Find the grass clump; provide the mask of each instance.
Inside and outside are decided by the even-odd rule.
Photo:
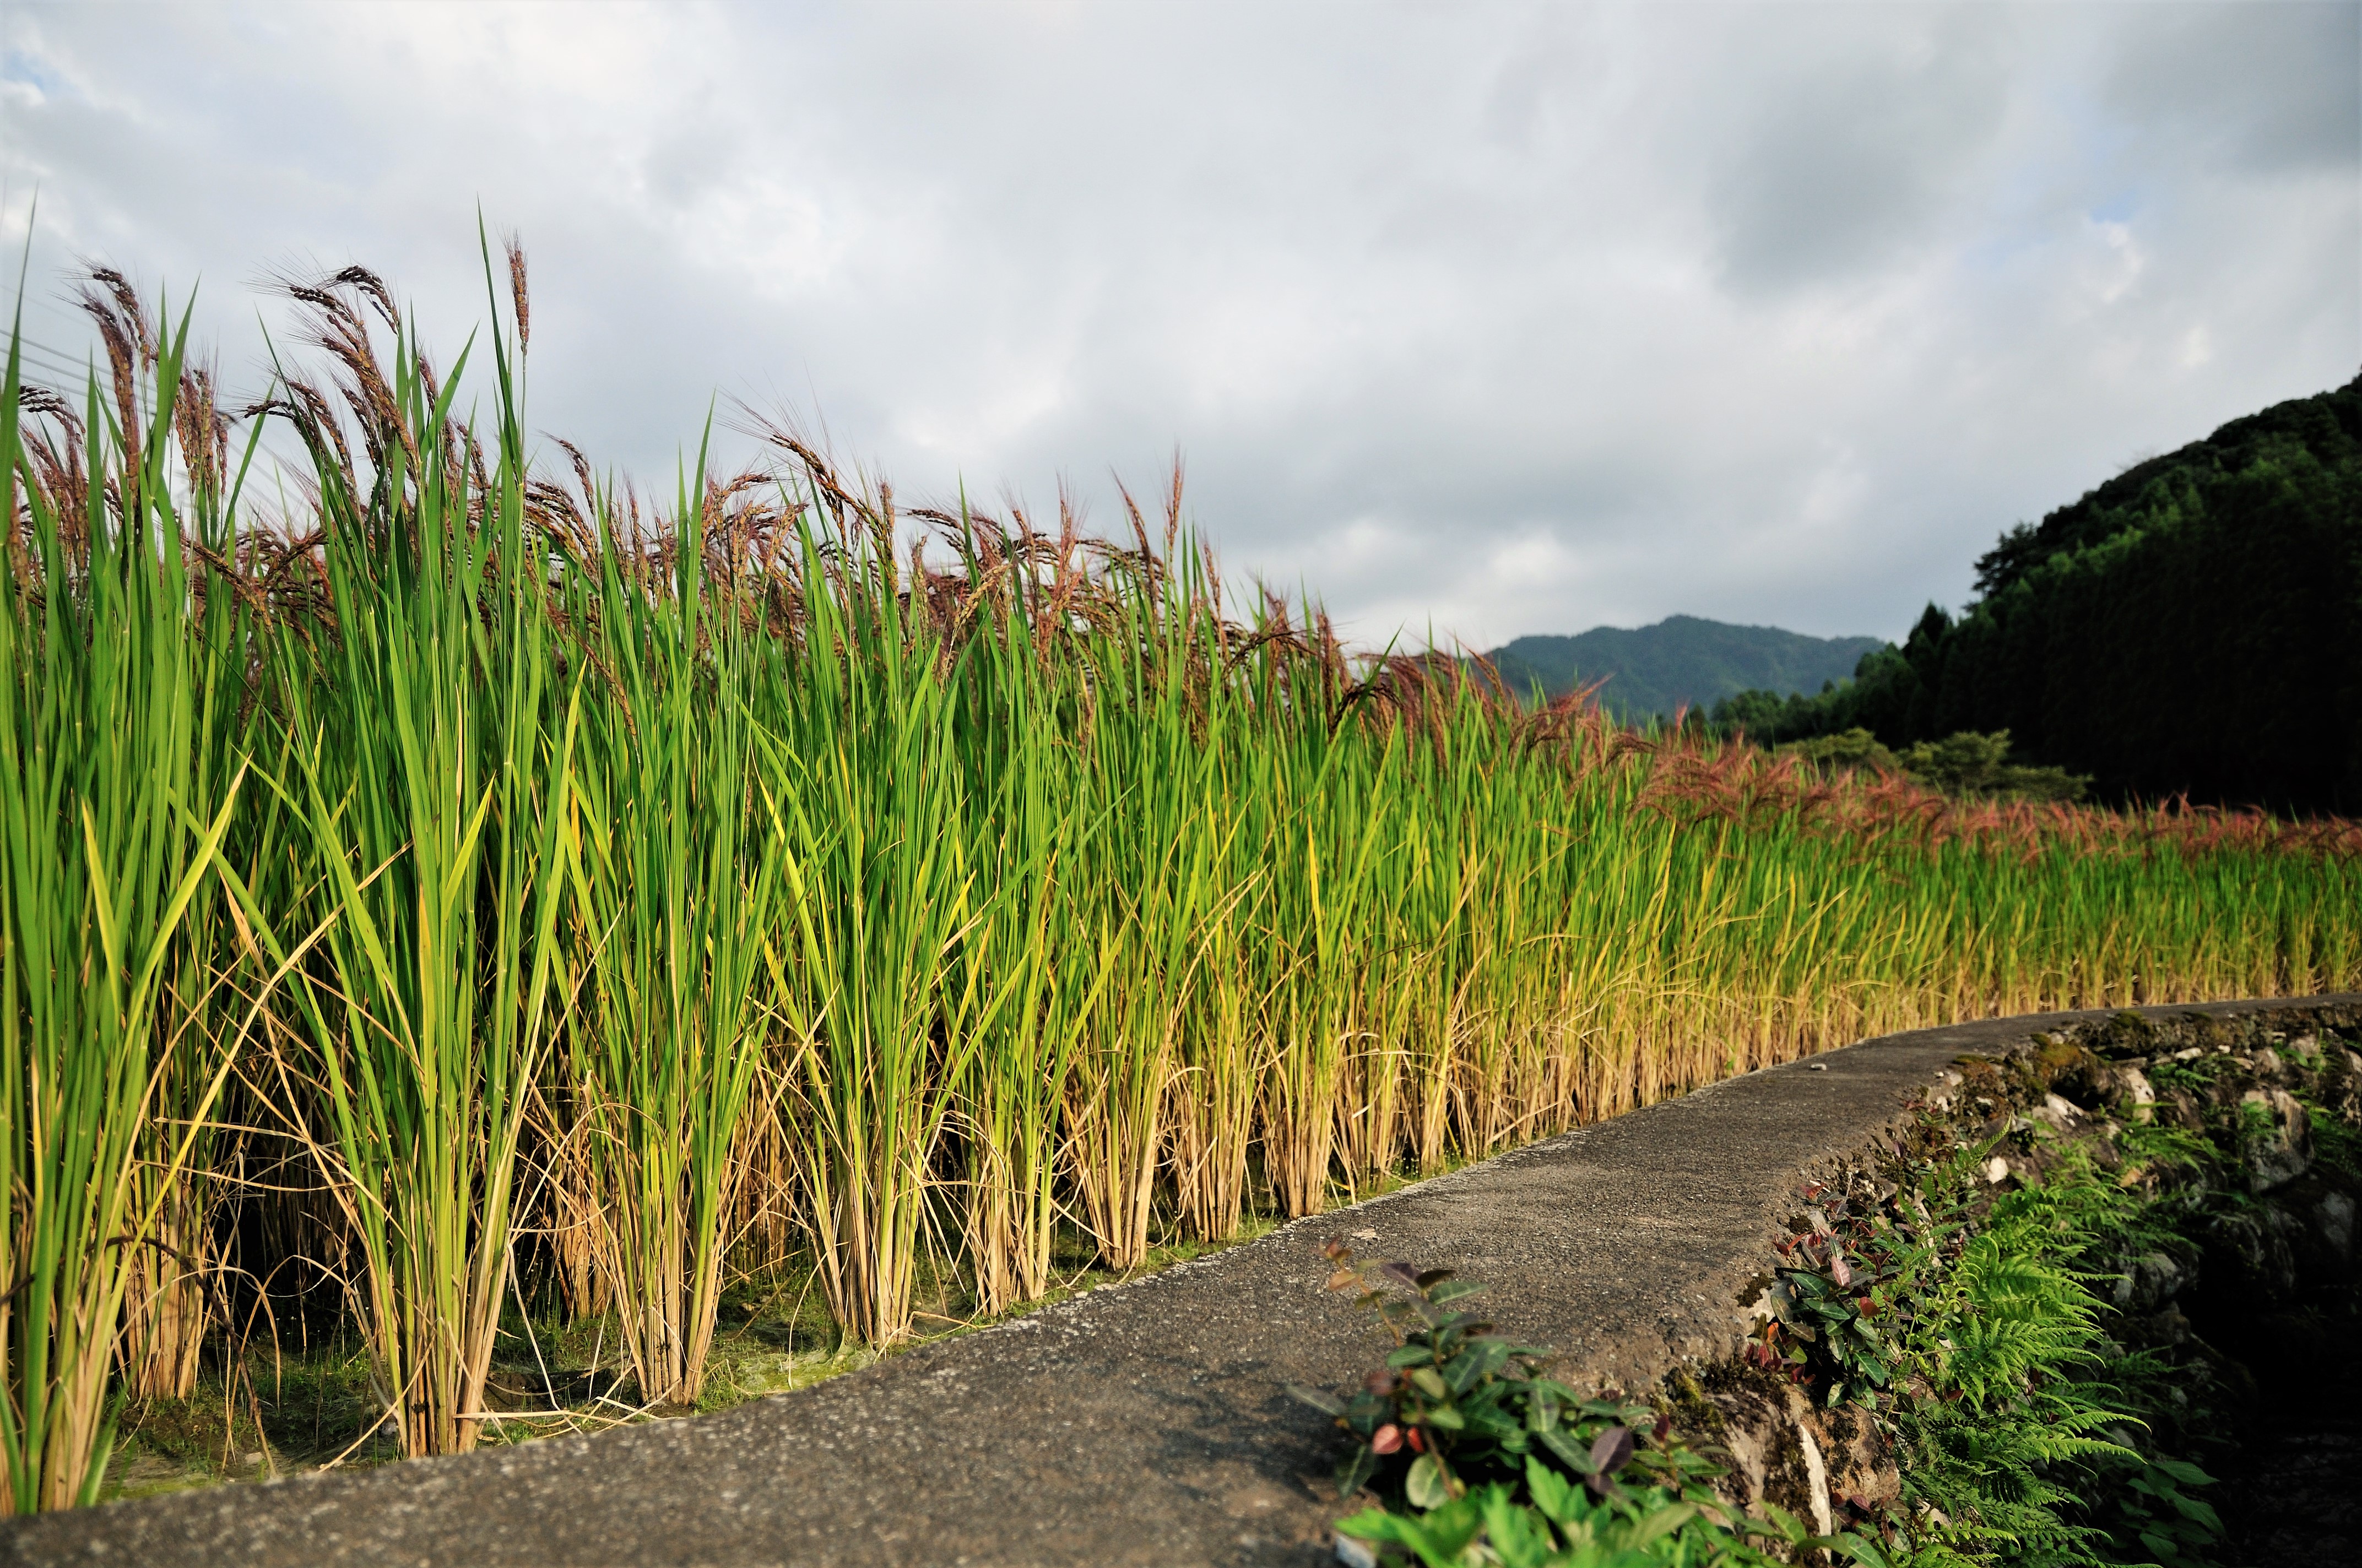
[[[2255,1377],[2227,1352],[2268,1360],[2299,1317],[2349,1336],[2356,1306],[2349,1269],[2334,1256],[2282,1280],[2268,1257],[2241,1262],[2222,1249],[2226,1232],[2305,1212],[2351,1215],[2362,1062],[2337,1036],[2147,1023],[2116,1042],[2166,1054],[2109,1056],[2062,1035],[2003,1062],[1970,1061],[1906,1138],[1805,1195],[1805,1209],[1777,1246],[1760,1322],[1738,1364],[1674,1374],[1653,1401],[1597,1395],[1558,1381],[1547,1352],[1500,1334],[1473,1305],[1482,1285],[1328,1246],[1332,1288],[1357,1293],[1396,1343],[1384,1364],[1347,1394],[1290,1390],[1333,1419],[1350,1443],[1337,1468],[1341,1495],[1370,1505],[1338,1524],[1341,1538],[1429,1565],[1849,1561],[1865,1565],[2215,1568],[2234,1556],[2223,1513],[2252,1514],[2238,1488],[2215,1475],[2259,1421]],[[2250,1123],[2259,1080],[2306,1107],[2312,1153],[2257,1187]],[[2158,1085],[2210,1090],[2203,1108],[2154,1097]],[[2201,1045],[2169,1051],[2195,1027]],[[2273,1135],[2301,1141],[2281,1116]]]

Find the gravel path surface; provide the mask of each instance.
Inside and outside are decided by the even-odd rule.
[[[0,1553],[20,1562],[303,1568],[334,1565],[1011,1564],[1309,1564],[1327,1561],[1334,1430],[1280,1390],[1288,1381],[1342,1387],[1380,1359],[1385,1342],[1347,1299],[1325,1294],[1319,1242],[1341,1233],[1363,1253],[1455,1267],[1493,1286],[1487,1303],[1505,1330],[1565,1352],[1572,1379],[1639,1389],[1685,1357],[1720,1355],[1737,1342],[1746,1295],[1801,1184],[1894,1122],[1906,1101],[1958,1055],[1997,1050],[2081,1014],[2047,1014],[1893,1035],[1737,1079],[1286,1229],[1248,1244],[724,1414],[359,1472],[217,1488],[0,1525]],[[2159,1015],[2252,1012],[2271,1003],[2147,1010]]]

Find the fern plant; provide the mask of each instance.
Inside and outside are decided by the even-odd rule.
[[[1934,1562],[1998,1554],[2012,1562],[2034,1564],[2097,1562],[2104,1531],[2076,1521],[2079,1481],[2101,1460],[2139,1463],[2137,1452],[2097,1433],[2127,1419],[2108,1386],[2080,1375],[2097,1370],[2098,1303],[2081,1279],[2043,1255],[2041,1232],[2000,1216],[1993,1226],[1968,1241],[1955,1267],[1935,1279],[1925,1320],[1935,1337],[1923,1364],[1935,1397],[1905,1402],[1896,1412],[1905,1499],[1927,1507],[1925,1555]]]
[[[2220,1155],[2207,1141],[2166,1127],[2131,1126],[2121,1135],[2122,1177],[2099,1170],[2082,1152],[2063,1151],[2044,1180],[1995,1196],[1979,1174],[1993,1145],[1954,1144],[1950,1131],[1931,1119],[1921,1127],[1919,1158],[1897,1156],[1868,1199],[1808,1188],[1805,1216],[1782,1245],[1769,1318],[1749,1351],[1757,1364],[1781,1369],[1824,1404],[1853,1403],[1879,1419],[1896,1448],[1904,1507],[1882,1521],[1885,1550],[1919,1568],[1970,1564],[2074,1565],[2143,1562],[2197,1568],[2224,1533],[2212,1507],[2195,1495],[2213,1479],[2189,1461],[2133,1447],[2147,1414],[2162,1406],[2169,1370],[2152,1355],[2121,1352],[2104,1334],[2109,1309],[2101,1296],[2120,1259],[2148,1251],[2187,1251],[2193,1205],[2205,1202],[2179,1183],[2151,1190],[2142,1171],[2202,1167]]]

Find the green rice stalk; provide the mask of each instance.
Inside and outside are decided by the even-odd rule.
[[[746,642],[728,585],[704,581],[702,463],[697,481],[683,491],[669,585],[624,570],[610,514],[595,600],[578,605],[577,620],[596,623],[604,700],[585,703],[568,826],[580,1011],[568,1033],[568,1089],[604,1277],[620,1315],[621,1347],[646,1401],[688,1404],[700,1398],[720,1298],[727,1218],[735,1210],[751,1101],[764,1043],[756,991],[778,888],[780,839],[753,822]]]
[[[979,1311],[993,1315],[1043,1295],[1052,1287],[1062,1116],[1078,1019],[1087,1017],[1110,972],[1109,963],[1076,962],[1061,878],[1072,870],[1082,829],[1073,799],[1076,770],[1058,745],[1057,690],[1032,656],[1030,632],[1021,616],[1004,614],[979,638],[960,698],[971,800],[990,803],[970,816],[985,901],[959,948],[960,988],[976,999],[976,1043],[958,1084],[964,1242]]]
[[[175,1102],[180,1126],[158,1128],[159,1088],[207,1043],[172,1031],[169,987],[182,922],[211,872],[237,798],[234,777],[214,799],[197,731],[198,666],[179,523],[165,463],[186,337],[186,315],[171,342],[156,348],[144,411],[135,391],[145,367],[126,354],[116,361],[119,408],[107,411],[92,386],[84,416],[87,511],[62,515],[28,461],[20,424],[20,342],[13,328],[0,403],[0,516],[7,519],[11,561],[0,632],[0,1146],[7,1161],[7,1220],[0,1233],[0,1443],[11,1514],[85,1504],[96,1497],[112,1444],[115,1342],[141,1253],[164,1244],[157,1227],[190,1156],[189,1115],[202,1120],[221,1087],[223,1069]]]
[[[928,1175],[965,1066],[969,1020],[951,1013],[943,977],[970,918],[965,793],[954,747],[955,701],[922,613],[900,601],[887,519],[873,541],[834,539],[825,554],[809,529],[802,534],[801,649],[774,648],[756,702],[772,834],[778,834],[783,899],[769,954],[781,1018],[802,1052],[791,1117],[819,1283],[834,1321],[855,1341],[879,1346],[907,1336]]]
[[[384,421],[370,432],[378,469],[364,485],[339,460],[331,431],[307,423],[326,526],[325,569],[335,621],[314,641],[282,631],[277,665],[288,738],[281,786],[300,827],[325,964],[299,972],[303,1058],[280,1063],[281,1114],[322,1166],[359,1265],[355,1310],[405,1455],[451,1453],[473,1447],[511,1264],[510,1231],[524,1117],[556,1024],[557,924],[565,901],[562,807],[569,792],[577,706],[554,672],[541,594],[542,544],[524,516],[523,438],[506,348],[495,337],[499,425],[494,472],[481,482],[471,477],[472,442],[446,435],[458,370],[437,394],[406,336],[396,343],[393,380],[366,390]],[[286,912],[247,907],[259,933],[284,926]]]

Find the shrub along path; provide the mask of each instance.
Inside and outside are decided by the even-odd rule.
[[[1727,1354],[1744,1321],[1741,1305],[1804,1182],[1896,1121],[1907,1100],[1958,1055],[1997,1050],[2085,1013],[2036,1015],[1893,1035],[1738,1078],[1287,1228],[1226,1253],[1065,1302],[987,1331],[933,1344],[811,1388],[709,1417],[259,1486],[235,1485],[0,1525],[0,1542],[17,1562],[275,1568],[332,1564],[1182,1564],[1325,1562],[1338,1433],[1281,1391],[1286,1382],[1341,1387],[1380,1360],[1385,1342],[1348,1298],[1326,1294],[1319,1242],[1343,1234],[1360,1253],[1456,1268],[1492,1286],[1486,1305],[1507,1331],[1563,1351],[1566,1381],[1644,1389],[1683,1357]],[[2245,1014],[2277,1007],[2362,1004],[2362,996],[2144,1010],[2156,1016]]]

